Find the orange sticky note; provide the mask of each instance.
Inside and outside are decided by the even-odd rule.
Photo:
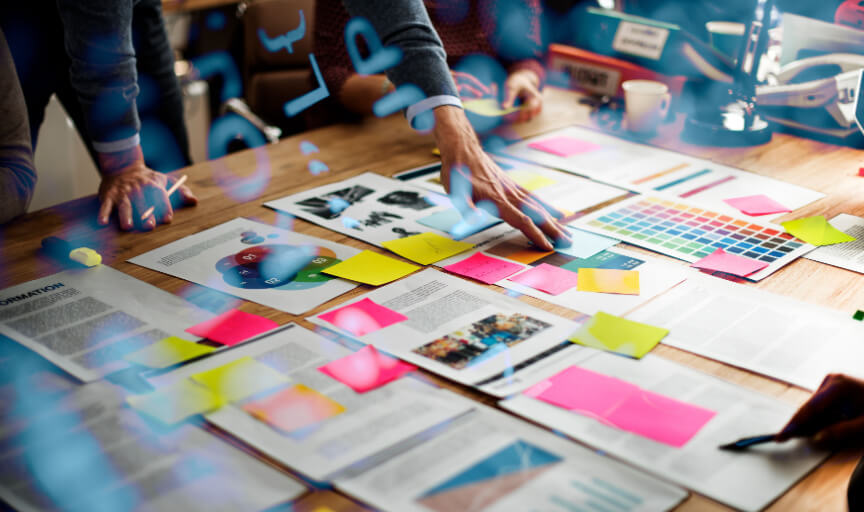
[[[636,295],[640,294],[639,278],[639,271],[631,270],[608,269],[592,268],[579,268],[578,273],[577,290],[579,291]]]
[[[299,384],[242,406],[244,410],[253,416],[287,433],[291,433],[314,425],[322,421],[342,413],[346,410],[345,407],[326,396],[302,384]]]

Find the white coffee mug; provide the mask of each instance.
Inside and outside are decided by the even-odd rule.
[[[649,133],[655,131],[665,118],[668,112],[671,97],[668,91],[668,86],[661,82],[646,80],[628,80],[622,84],[625,94],[625,102],[627,126],[630,131],[640,133]]]

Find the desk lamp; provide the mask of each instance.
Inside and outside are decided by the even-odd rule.
[[[755,89],[759,64],[768,44],[771,13],[774,5],[774,0],[757,0],[753,18],[747,23],[744,35],[744,43],[740,47],[733,82],[729,84],[716,82],[707,88],[707,97],[693,113],[689,115],[685,123],[683,138],[689,142],[705,145],[724,146],[745,146],[763,144],[771,140],[772,134],[767,121],[760,117],[757,110]]]

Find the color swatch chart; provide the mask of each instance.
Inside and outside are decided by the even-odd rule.
[[[721,248],[728,252],[769,263],[767,267],[747,278],[756,281],[766,277],[787,263],[811,250],[812,246],[778,229],[704,209],[698,206],[660,197],[637,196],[615,204],[577,220],[573,224],[581,228],[598,233],[619,238],[632,244],[690,262],[695,262]]]

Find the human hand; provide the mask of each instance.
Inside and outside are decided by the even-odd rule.
[[[810,437],[812,443],[820,448],[833,449],[861,446],[864,442],[864,381],[841,374],[832,374],[827,376],[814,394],[796,413],[776,437],[776,441],[785,441],[794,437]]]
[[[488,86],[469,73],[451,70],[451,74],[457,89],[460,98],[467,99],[480,99],[488,97],[497,98],[497,84],[494,83]]]
[[[140,156],[140,146],[137,151],[114,153],[99,153],[99,160],[103,175],[98,194],[100,207],[97,219],[100,225],[107,225],[112,211],[116,209],[121,229],[127,231],[137,227],[144,230],[151,230],[159,223],[170,223],[173,218],[173,207],[166,190],[176,182],[177,178],[148,169]],[[197,199],[188,187],[184,185],[177,189],[183,205],[197,205]],[[142,221],[141,216],[150,206],[154,207],[154,213]]]
[[[567,230],[557,219],[563,218],[563,213],[539,200],[513,181],[483,150],[463,110],[452,106],[442,106],[434,110],[435,120],[434,135],[441,154],[442,163],[441,180],[463,217],[477,210],[477,202],[490,201],[497,210],[497,216],[520,231],[540,249],[551,251],[555,246],[564,247],[571,245],[571,238]]]
[[[504,84],[504,100],[501,107],[505,109],[512,107],[517,99],[522,99],[522,105],[520,109],[514,113],[517,122],[529,121],[541,113],[543,103],[542,94],[539,89],[540,79],[536,72],[529,69],[520,69],[510,74]]]

